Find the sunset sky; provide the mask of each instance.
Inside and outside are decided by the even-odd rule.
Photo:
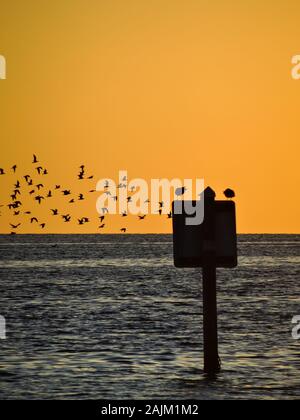
[[[40,226],[30,225],[28,215],[13,216],[6,207],[15,182],[28,173],[40,181],[31,162],[33,152],[50,173],[42,179],[47,192],[57,183],[71,190],[75,195],[95,188],[97,180],[101,178],[117,179],[119,170],[127,170],[130,178],[204,178],[206,185],[212,186],[221,200],[224,188],[231,187],[236,191],[238,232],[243,233],[300,233],[299,210],[299,150],[300,81],[291,79],[292,57],[300,53],[300,0],[244,0],[239,2],[226,0],[104,0],[55,0],[44,2],[34,0],[2,2],[0,14],[0,53],[7,59],[7,80],[0,80],[0,131],[1,145],[0,166],[9,174],[0,177],[0,220],[0,233],[11,232],[10,223],[22,223],[18,233],[41,232]],[[97,232],[96,193],[89,193],[89,199],[70,208],[60,194],[40,206],[27,196],[28,188],[23,184],[22,211],[30,211],[48,225],[43,233]],[[130,233],[171,233],[171,221],[157,215],[140,222],[133,216],[124,222],[120,216],[111,217],[104,232],[114,233],[127,226]],[[64,214],[74,214],[74,221],[68,225],[50,215],[50,208],[57,208]],[[89,174],[95,175],[95,179],[80,184],[77,179],[78,167],[84,163]],[[83,227],[77,226],[76,216],[90,216],[92,223]],[[15,176],[10,169],[15,162],[19,167]]]

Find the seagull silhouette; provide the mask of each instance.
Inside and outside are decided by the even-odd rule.
[[[35,198],[36,202],[37,200],[40,205],[43,199],[44,201],[44,197],[40,196],[36,196]]]
[[[34,218],[31,218],[30,222],[31,224],[35,222],[38,223],[38,219],[36,217],[32,217]]]
[[[144,220],[146,217],[146,215],[142,216],[139,216],[139,220]]]
[[[184,185],[184,187],[177,188],[175,191],[175,195],[178,197],[180,197],[184,195],[187,190],[187,189]]]
[[[14,166],[10,169],[12,169],[14,173],[16,173],[17,165],[12,165]]]
[[[17,225],[10,224],[11,228],[14,229],[16,229],[22,224],[20,223]]]
[[[105,219],[105,216],[101,216],[99,217],[100,219],[101,224]]]
[[[5,175],[5,172],[3,168],[0,168],[0,175]]]
[[[53,216],[57,216],[58,214],[58,209],[51,209],[52,213]]]
[[[225,196],[227,199],[231,199],[235,197],[235,193],[232,189],[228,188],[223,192]]]
[[[38,163],[38,160],[36,155],[33,155],[33,162],[31,163],[35,164]]]
[[[105,228],[105,224],[103,224],[99,226],[99,229],[104,229]]]
[[[37,171],[39,175],[40,175],[43,170],[44,169],[40,166],[36,168]]]
[[[125,228],[123,228],[119,230],[122,232],[125,233],[127,232],[127,229]]]
[[[68,213],[68,215],[63,215],[62,217],[66,223],[70,222],[71,221],[71,217]]]
[[[44,229],[46,225],[47,224],[43,223],[39,225],[41,226],[40,227],[43,229]]]
[[[71,191],[69,190],[65,190],[61,192],[63,193],[62,194],[65,196],[71,195]]]

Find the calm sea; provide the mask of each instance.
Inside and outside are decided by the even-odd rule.
[[[41,236],[0,236],[0,315],[5,316],[7,325],[7,340],[0,340],[0,397],[6,399],[19,398],[58,398],[127,399],[136,398],[159,399],[300,398],[300,341],[292,340],[292,317],[300,314],[300,235],[243,235],[239,237],[239,268],[218,270],[218,294],[220,353],[223,371],[214,381],[207,380],[202,372],[202,302],[201,271],[193,269],[178,270],[173,267],[171,236],[156,235],[110,236],[102,235]]]

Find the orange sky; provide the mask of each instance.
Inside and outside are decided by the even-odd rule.
[[[224,0],[155,0],[151,1],[129,0],[65,0],[46,2],[20,0],[1,4],[0,25],[0,53],[7,59],[7,80],[0,80],[0,129],[1,147],[0,166],[7,171],[16,162],[19,166],[19,173],[0,177],[0,204],[7,205],[13,184],[23,173],[32,171],[32,153],[36,153],[50,174],[43,181],[48,189],[58,182],[76,193],[95,188],[96,180],[103,178],[117,178],[119,170],[127,169],[131,178],[204,178],[207,185],[211,185],[222,199],[222,191],[229,186],[237,192],[238,231],[242,233],[299,233],[299,134],[300,82],[291,78],[291,57],[300,53],[300,4],[298,0],[245,0],[241,2]],[[97,227],[96,193],[83,203],[70,208],[59,194],[52,201],[39,206],[30,199],[23,197],[24,207],[22,211],[30,210],[47,224],[46,232],[95,232]],[[171,232],[171,223],[165,217],[153,216],[141,223],[134,216],[125,221],[116,216],[107,221],[106,233],[117,232],[125,224],[131,232]],[[22,223],[19,233],[40,232],[40,227],[29,225],[27,216],[15,217],[5,208],[1,208],[0,233],[10,232],[9,223]],[[49,209],[55,207],[78,216],[89,216],[93,222],[81,228],[74,222],[68,225],[49,216]],[[83,163],[96,178],[83,186],[76,179],[78,166]]]

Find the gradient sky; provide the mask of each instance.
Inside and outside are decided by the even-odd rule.
[[[77,193],[83,190],[76,179],[79,165],[83,163],[96,178],[116,178],[120,169],[127,169],[131,178],[202,178],[216,190],[219,199],[225,187],[232,187],[237,195],[238,231],[242,233],[299,233],[299,136],[300,82],[291,78],[292,56],[300,53],[300,0],[244,0],[240,2],[224,0],[154,0],[150,1],[132,0],[59,0],[46,1],[20,0],[1,3],[0,26],[0,53],[7,59],[7,80],[0,82],[0,131],[1,145],[0,166],[7,170],[15,163],[19,164],[19,174],[0,177],[0,204],[8,204],[13,183],[31,169],[32,153],[36,153],[44,166],[48,167],[47,187],[59,183]],[[83,204],[74,204],[74,210],[63,206],[61,198],[40,206],[23,197],[26,208],[48,223],[47,232],[94,232],[97,226],[96,193]],[[165,217],[153,216],[141,224],[133,217],[125,223],[131,232],[171,232],[171,223]],[[91,217],[95,222],[80,229],[75,222],[70,226],[49,218],[49,207],[74,214]],[[38,227],[32,227],[25,217],[12,217],[6,208],[1,208],[0,232],[10,232],[9,223],[23,222],[19,233],[40,232]],[[125,222],[117,215],[107,225],[106,232],[118,232]],[[90,181],[85,189],[95,188],[95,182]]]

